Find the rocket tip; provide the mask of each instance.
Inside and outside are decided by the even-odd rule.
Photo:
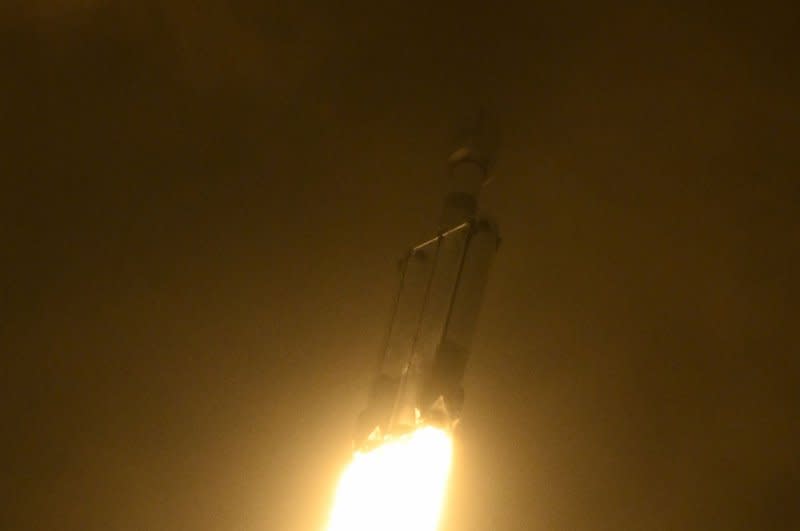
[[[491,119],[487,114],[487,108],[486,104],[481,104],[470,112],[464,113],[460,126],[457,127],[455,148],[448,160],[448,164],[451,174],[459,174],[466,171],[470,174],[470,178],[474,179],[473,173],[480,172],[479,187],[482,188],[491,180],[489,174],[496,161],[499,144],[499,131],[496,118]]]

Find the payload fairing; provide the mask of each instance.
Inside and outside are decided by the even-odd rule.
[[[487,180],[486,161],[475,149],[463,148],[452,154],[449,163],[450,189],[445,199],[438,232],[430,239],[410,249],[401,262],[401,280],[379,368],[373,381],[367,407],[359,417],[354,440],[357,449],[367,449],[378,445],[390,438],[410,432],[425,424],[450,429],[458,423],[463,403],[462,382],[490,264],[499,242],[496,226],[477,211],[477,196]]]

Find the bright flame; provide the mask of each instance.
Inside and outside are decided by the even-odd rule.
[[[446,488],[452,456],[452,439],[445,431],[431,427],[423,427],[406,436],[391,440],[366,453],[357,453],[342,475],[336,494],[328,531],[436,531]]]

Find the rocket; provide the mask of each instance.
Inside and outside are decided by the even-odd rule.
[[[487,181],[487,160],[476,148],[464,147],[454,152],[448,162],[448,185],[438,229],[431,237],[408,250],[400,262],[400,282],[378,368],[372,382],[366,407],[359,416],[354,436],[354,448],[368,449],[427,424],[450,430],[458,424],[464,400],[462,383],[490,265],[500,241],[496,226],[478,211],[478,194]]]

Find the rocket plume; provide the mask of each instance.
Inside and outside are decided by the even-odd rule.
[[[426,425],[407,435],[391,439],[369,451],[355,453],[351,462],[343,472],[336,493],[327,531],[436,531],[440,517],[449,475],[452,457],[452,438],[446,431]]]

